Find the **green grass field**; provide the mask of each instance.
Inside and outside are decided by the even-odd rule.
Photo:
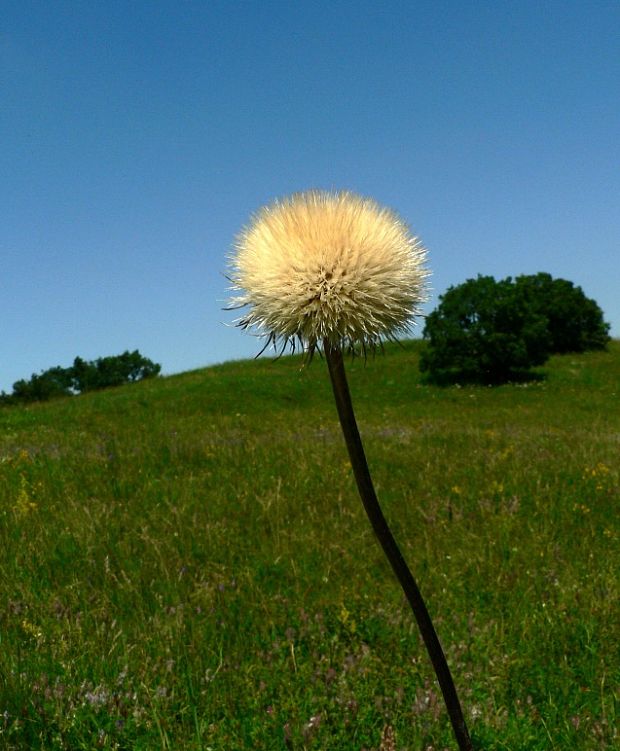
[[[441,751],[454,748],[450,726],[413,618],[370,530],[355,489],[337,419],[324,361],[303,369],[298,357],[235,363],[40,405],[0,409],[0,749],[150,749],[234,751],[238,749],[378,749],[384,728],[393,729],[398,751]],[[554,357],[542,371],[546,378],[519,385],[439,389],[421,384],[417,364],[421,343],[411,342],[367,362],[347,363],[354,403],[380,501],[423,592],[442,640],[477,749],[601,751],[620,748],[617,724],[620,675],[619,570],[620,342],[612,342],[609,352]]]

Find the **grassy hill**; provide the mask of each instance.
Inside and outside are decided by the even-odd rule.
[[[51,403],[0,410],[0,749],[378,749],[386,725],[394,729],[399,750],[454,748],[448,721],[413,619],[371,533],[353,483],[323,361],[302,369],[299,358],[288,358],[238,362]],[[620,342],[612,342],[609,352],[555,357],[543,368],[546,378],[519,385],[439,389],[421,384],[417,367],[420,343],[410,342],[372,360],[347,363],[354,402],[380,501],[425,596],[450,663],[470,727],[480,750],[617,749],[619,588]]]

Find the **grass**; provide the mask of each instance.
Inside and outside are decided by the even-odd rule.
[[[355,490],[323,361],[302,370],[298,357],[235,363],[45,404],[0,410],[0,749],[212,749],[379,749],[381,736],[394,732],[397,749],[436,751],[454,748],[449,723],[412,617],[372,535]],[[609,352],[550,359],[543,380],[512,386],[439,389],[421,384],[417,367],[421,343],[411,342],[371,361],[347,363],[352,393],[379,499],[424,594],[446,652],[477,749],[608,751],[618,747],[619,624],[619,547],[620,342],[612,342]]]

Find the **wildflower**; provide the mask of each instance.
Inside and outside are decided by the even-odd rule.
[[[381,736],[381,740],[380,747],[379,751],[396,751],[396,742],[395,733],[393,727],[387,724],[383,729]]]
[[[21,623],[22,630],[28,635],[33,637],[38,640],[41,640],[43,636],[42,630],[36,625],[32,623],[26,619],[23,619]]]
[[[303,726],[303,735],[305,740],[308,741],[311,739],[315,731],[320,727],[322,719],[320,715],[315,715],[310,717],[309,721]]]
[[[16,501],[13,508],[14,513],[20,518],[23,518],[33,511],[37,509],[37,503],[31,498],[30,485],[24,475],[21,475],[20,480],[20,486],[17,494]]]
[[[238,294],[232,301],[233,307],[249,307],[248,311],[237,321],[237,325],[269,337],[268,341],[294,345],[297,340],[310,354],[319,343],[327,342],[334,346],[372,346],[409,329],[426,295],[425,251],[418,239],[411,234],[405,222],[389,209],[379,206],[375,201],[346,192],[307,191],[264,207],[238,236],[231,264],[231,279]]]
[[[350,632],[355,634],[357,627],[355,620],[351,616],[350,612],[346,608],[343,604],[338,619],[344,628]]]
[[[368,199],[346,192],[308,191],[263,208],[237,238],[235,252],[231,260],[231,280],[238,294],[230,307],[249,308],[235,323],[267,337],[267,343],[295,346],[298,341],[310,357],[317,347],[323,347],[339,417],[360,496],[373,530],[413,610],[438,679],[460,751],[474,751],[450,671],[420,590],[400,551],[377,500],[355,418],[344,367],[342,349],[367,349],[410,329],[426,293],[427,271],[424,266],[426,251],[404,222],[393,212]],[[343,606],[339,621],[352,633],[356,626]],[[313,731],[320,721],[317,715],[304,727],[304,735]],[[285,745],[290,741],[285,724]],[[295,668],[294,643],[290,645]]]
[[[92,690],[89,690],[84,693],[84,699],[87,704],[96,709],[101,707],[106,704],[109,698],[109,695],[106,689],[102,686],[98,686]]]

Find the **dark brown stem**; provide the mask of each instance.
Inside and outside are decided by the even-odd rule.
[[[405,561],[387,523],[377,499],[364,452],[354,413],[346,376],[341,349],[324,342],[324,349],[339,417],[359,493],[368,517],[377,538],[410,604],[435,671],[444,699],[460,751],[473,751],[472,745],[453,680],[444,653],[418,586]]]

